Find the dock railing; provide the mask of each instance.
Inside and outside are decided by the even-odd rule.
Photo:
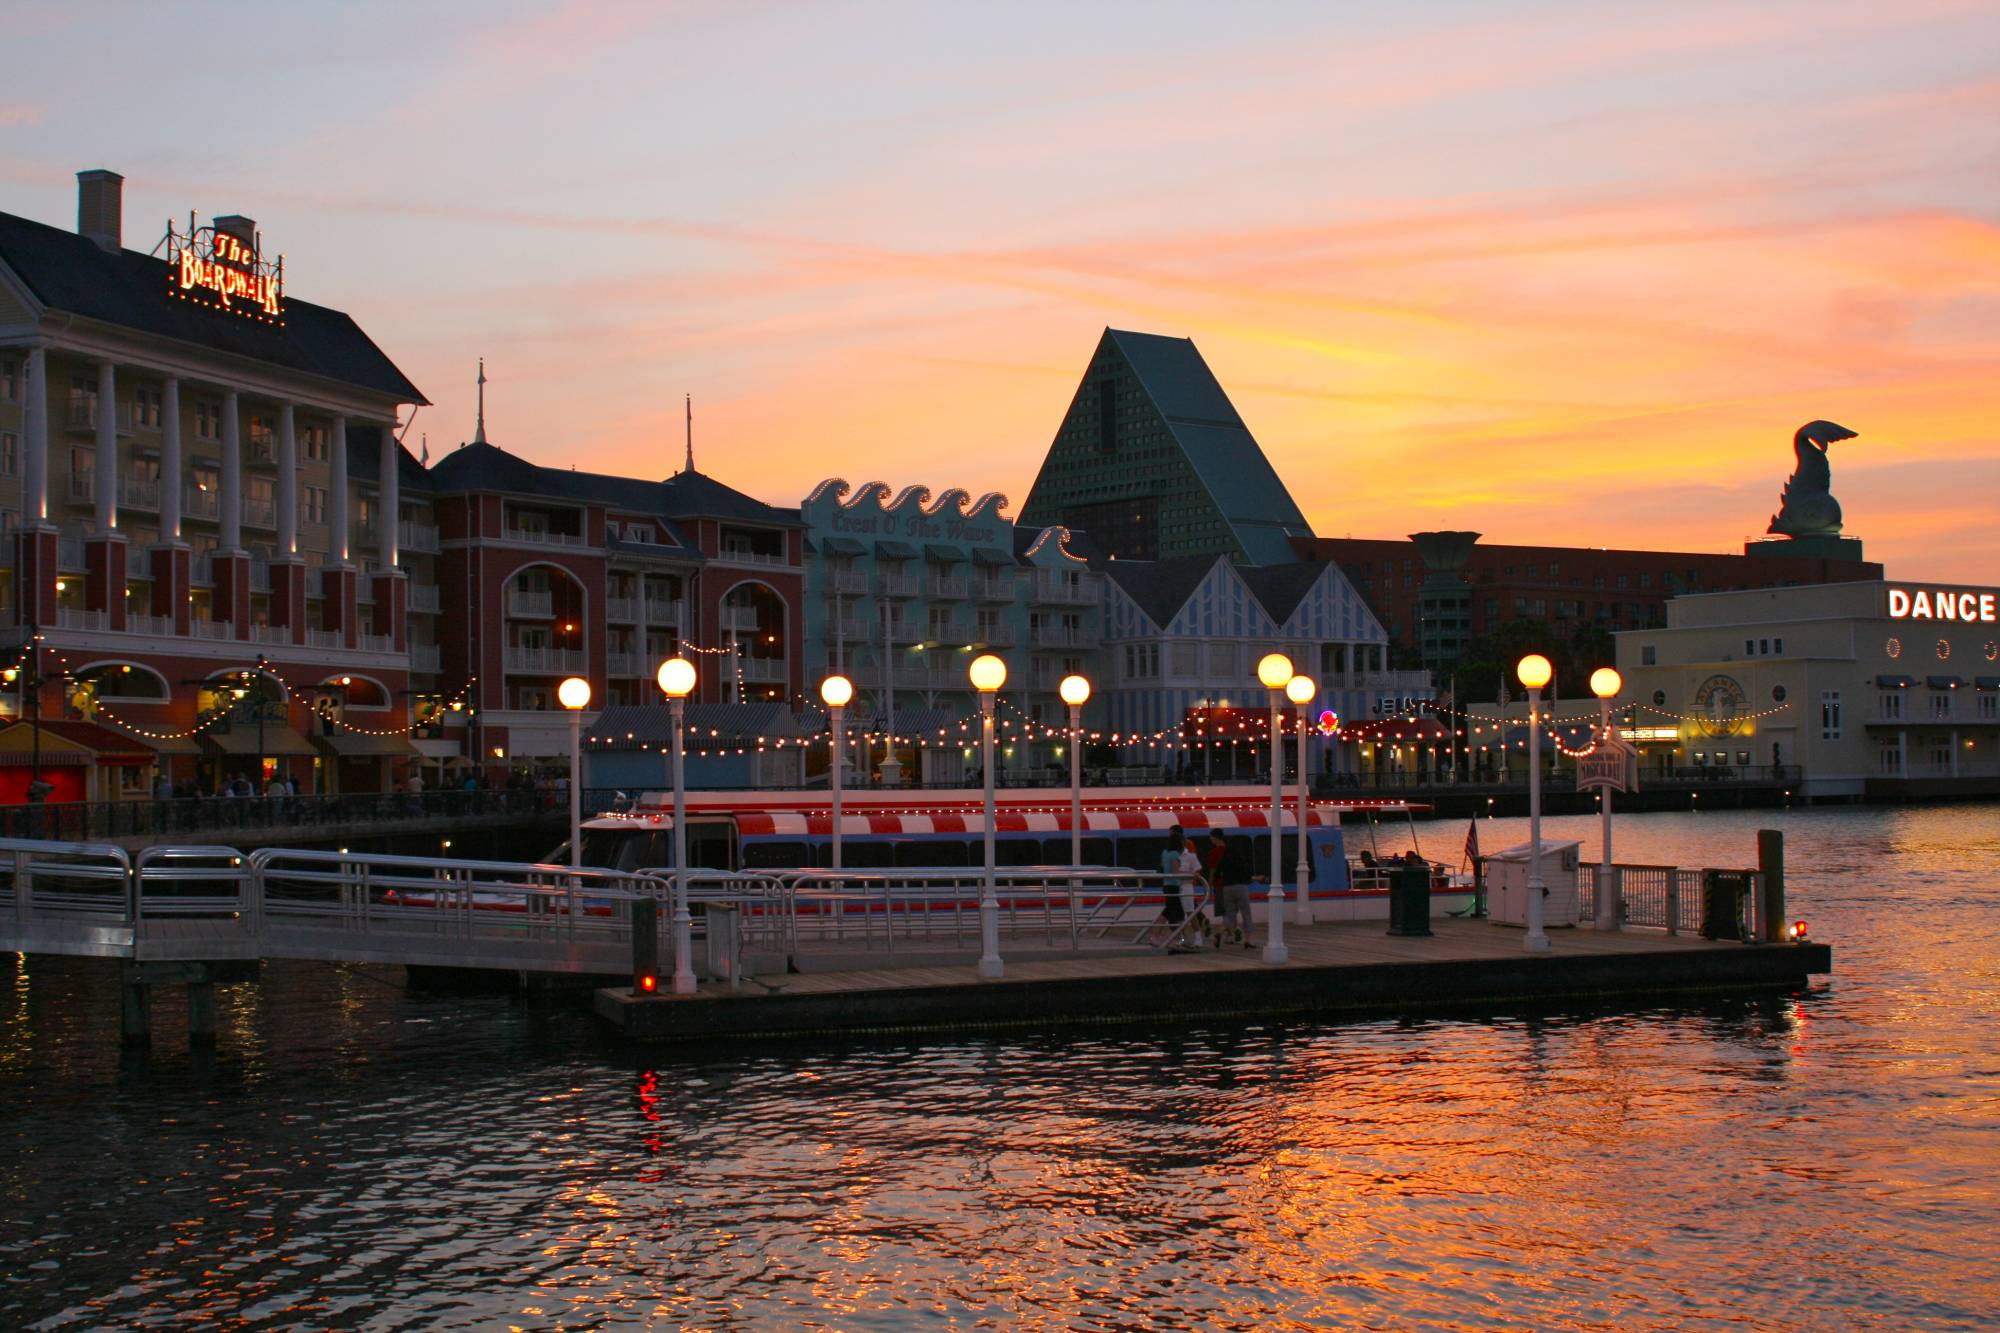
[[[110,844],[58,843],[19,839],[0,839],[0,911],[20,930],[30,928],[38,916],[45,914],[117,925],[129,923],[130,861],[125,850]]]
[[[1621,863],[1613,866],[1622,894],[1621,922],[1626,927],[1663,930],[1667,935],[1704,935],[1751,940],[1763,938],[1761,872],[1753,870],[1714,869]],[[1578,895],[1586,910],[1596,901],[1597,863],[1585,862],[1578,866]],[[1718,894],[1711,909],[1711,887]]]
[[[982,869],[872,868],[791,872],[783,877],[790,889],[798,946],[803,950],[880,952],[969,951],[980,945],[980,898],[984,877]],[[1129,939],[1116,938],[1119,928],[1156,909],[1159,876],[1122,868],[1009,866],[995,869],[995,897],[1004,949],[1025,947],[1074,951],[1096,947],[1129,948]]]

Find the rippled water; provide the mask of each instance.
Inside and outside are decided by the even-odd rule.
[[[1801,994],[1599,1011],[1504,1012],[1398,1022],[1115,1028],[954,1040],[792,1043],[644,1055],[607,1043],[584,1014],[482,998],[412,996],[394,970],[286,966],[223,993],[224,1034],[212,1058],[189,1054],[175,996],[161,995],[151,1058],[120,1061],[111,967],[60,960],[7,961],[0,1029],[0,1327],[935,1329],[1968,1329],[2000,1326],[2000,1065],[1993,1024],[2000,973],[2000,809],[1963,808],[1646,816],[1619,821],[1624,858],[1748,864],[1756,826],[1788,830],[1794,913],[1836,946],[1836,976]],[[1456,849],[1464,825],[1424,826],[1426,851]],[[1481,824],[1487,848],[1518,840],[1518,820]],[[1550,820],[1593,848],[1594,820]]]

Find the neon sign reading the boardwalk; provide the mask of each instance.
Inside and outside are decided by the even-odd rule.
[[[257,248],[236,236],[212,227],[196,228],[191,215],[188,232],[182,236],[169,224],[166,246],[170,288],[175,295],[233,313],[270,322],[283,322],[283,258],[265,264]]]
[[[2000,619],[2000,606],[1996,606],[1996,594],[1991,592],[1977,593],[1943,589],[1913,590],[1891,587],[1888,591],[1888,616],[1893,619],[1956,621],[1970,623],[1994,623]]]

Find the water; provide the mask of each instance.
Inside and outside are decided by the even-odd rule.
[[[2000,809],[1987,807],[1652,815],[1620,820],[1619,851],[1629,860],[1748,864],[1759,825],[1787,830],[1794,912],[1836,947],[1836,976],[1794,996],[1361,1023],[1236,1023],[908,1041],[827,1041],[645,1055],[609,1044],[584,1014],[406,994],[394,970],[288,966],[225,993],[218,1051],[191,1056],[174,996],[162,995],[151,1059],[120,1060],[109,965],[53,960],[6,964],[0,1053],[0,1328],[521,1329],[1982,1329],[2000,1326],[2000,1065],[1992,1025],[2000,984]],[[1423,826],[1428,852],[1456,850],[1464,824]],[[1488,850],[1520,840],[1522,821],[1481,822]],[[1548,820],[1594,854],[1594,819]]]

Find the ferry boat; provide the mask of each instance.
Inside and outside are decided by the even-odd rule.
[[[1270,867],[1270,791],[1265,786],[1087,788],[1082,796],[1081,864],[1156,874],[1174,824],[1205,853],[1211,830],[1222,830],[1238,862],[1262,880]],[[689,866],[718,871],[775,872],[831,867],[832,797],[815,791],[698,791],[685,794]],[[983,862],[983,794],[975,789],[846,793],[841,807],[842,867],[849,872],[968,869],[974,877]],[[1389,884],[1385,862],[1407,848],[1422,856],[1413,816],[1430,807],[1398,799],[1307,800],[1308,885],[1316,917],[1329,920],[1387,918]],[[1071,862],[1071,801],[1066,788],[1002,789],[995,794],[995,863],[1001,867],[1068,867]],[[672,868],[672,793],[649,791],[619,808],[586,818],[582,826],[583,865],[631,872]],[[1432,862],[1433,915],[1467,910],[1475,893],[1471,882]],[[1296,890],[1297,802],[1289,791],[1282,806],[1280,854],[1287,894]],[[1361,848],[1350,861],[1343,820],[1355,823]],[[567,860],[567,844],[548,859]]]

